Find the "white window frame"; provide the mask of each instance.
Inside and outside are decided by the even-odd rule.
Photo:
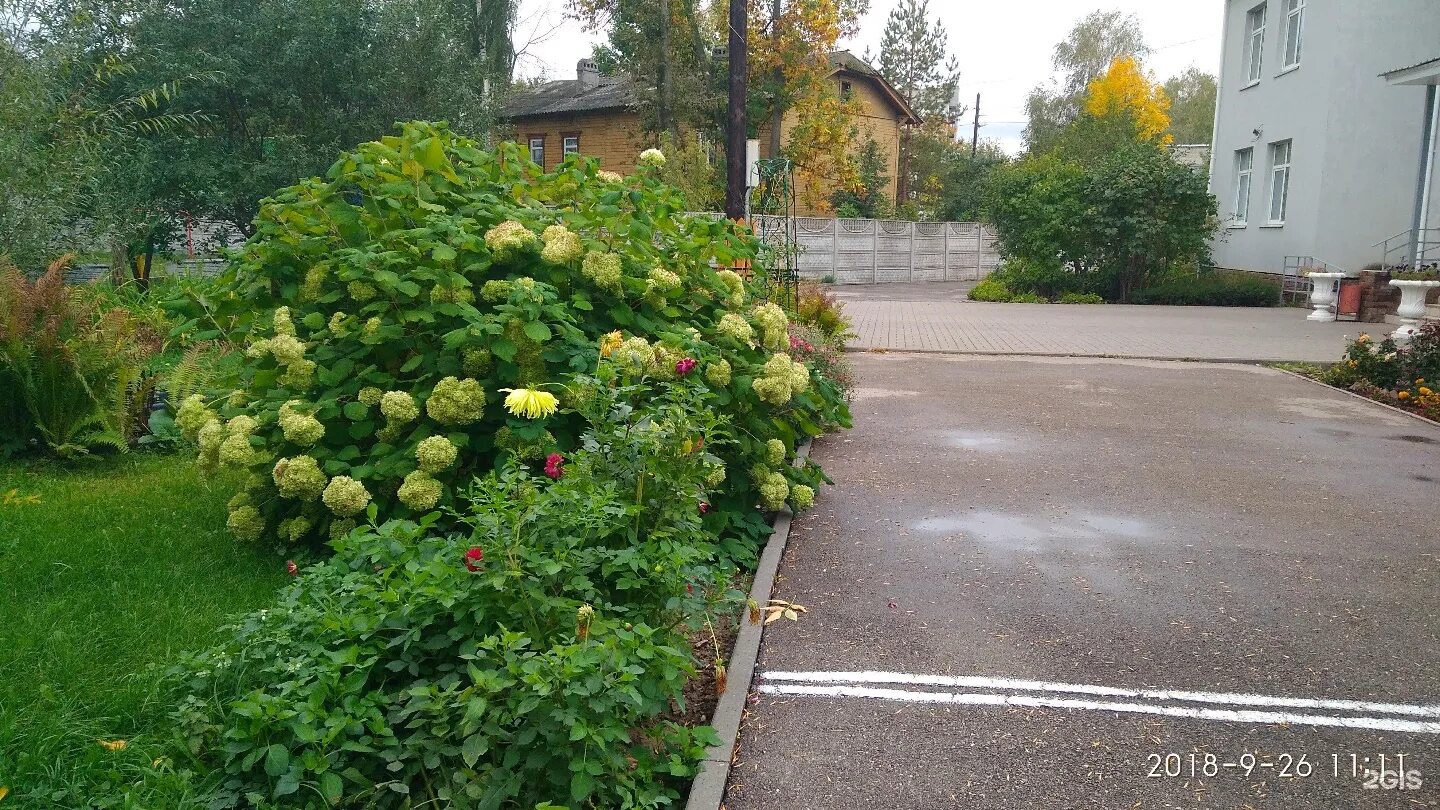
[[[1247,87],[1260,81],[1263,69],[1264,42],[1268,11],[1268,3],[1262,3],[1246,11],[1245,24],[1245,37],[1244,63]]]
[[[1288,70],[1299,66],[1302,54],[1305,0],[1282,0],[1285,4],[1286,20],[1284,32],[1283,69]]]
[[[574,134],[570,135],[566,135],[562,137],[562,157],[573,154],[577,154],[581,151],[579,145],[580,139],[579,134]]]
[[[1267,199],[1267,224],[1275,226],[1283,225],[1286,219],[1288,204],[1288,189],[1293,157],[1293,142],[1289,139],[1269,143],[1270,170],[1269,175],[1269,193]],[[1278,218],[1276,215],[1278,202]]]
[[[530,136],[528,139],[528,147],[531,160],[539,165],[543,170],[545,155],[545,136]],[[536,159],[537,149],[539,154],[539,160]]]
[[[1248,215],[1250,203],[1250,197],[1253,184],[1253,146],[1235,151],[1235,196],[1232,217],[1232,227],[1245,227],[1248,223]]]

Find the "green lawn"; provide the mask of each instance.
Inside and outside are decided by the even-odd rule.
[[[167,731],[165,699],[156,691],[157,675],[183,651],[207,645],[230,616],[265,605],[286,578],[282,559],[272,551],[237,544],[224,529],[229,480],[203,481],[188,456],[134,455],[72,467],[35,463],[0,463],[0,785],[11,791],[0,807],[81,807],[131,778],[137,766],[150,763]],[[127,740],[124,751],[107,751],[98,741]],[[17,489],[19,500],[5,497]]]

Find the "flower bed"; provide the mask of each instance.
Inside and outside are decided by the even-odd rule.
[[[1366,334],[1361,334],[1349,343],[1345,355],[1340,362],[1326,369],[1302,369],[1306,374],[1336,387],[1345,389],[1440,422],[1440,322],[1427,322],[1405,347],[1399,346],[1389,337],[1376,341]]]
[[[658,151],[631,178],[601,177],[594,162],[574,157],[546,175],[510,143],[491,153],[434,125],[412,124],[341,159],[328,175],[275,195],[206,322],[227,324],[249,358],[227,391],[187,398],[175,420],[198,444],[200,465],[249,473],[230,506],[229,523],[238,539],[294,546],[297,578],[274,608],[244,618],[228,641],[198,655],[171,675],[187,768],[151,772],[133,791],[148,798],[202,794],[210,807],[313,806],[653,807],[673,802],[714,733],[682,724],[686,685],[701,669],[723,690],[726,667],[717,629],[744,604],[739,582],[768,529],[764,511],[811,505],[822,471],[789,463],[802,440],[849,423],[841,387],[843,360],[822,333],[800,327],[740,276],[710,267],[755,254],[753,241],[727,223],[684,217],[678,196],[657,181]],[[691,640],[709,634],[714,655],[696,663]]]

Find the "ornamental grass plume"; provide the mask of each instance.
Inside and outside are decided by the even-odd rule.
[[[556,413],[558,409],[558,399],[548,392],[530,388],[508,389],[499,389],[508,393],[503,406],[513,415],[528,419],[546,418]]]

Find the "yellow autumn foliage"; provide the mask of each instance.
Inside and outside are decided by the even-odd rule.
[[[1169,110],[1170,102],[1162,87],[1148,79],[1134,58],[1123,56],[1112,61],[1105,74],[1090,83],[1085,101],[1085,111],[1098,119],[1121,115],[1129,116],[1134,122],[1137,136],[1140,140],[1167,145],[1174,139],[1166,132],[1170,124]]]

